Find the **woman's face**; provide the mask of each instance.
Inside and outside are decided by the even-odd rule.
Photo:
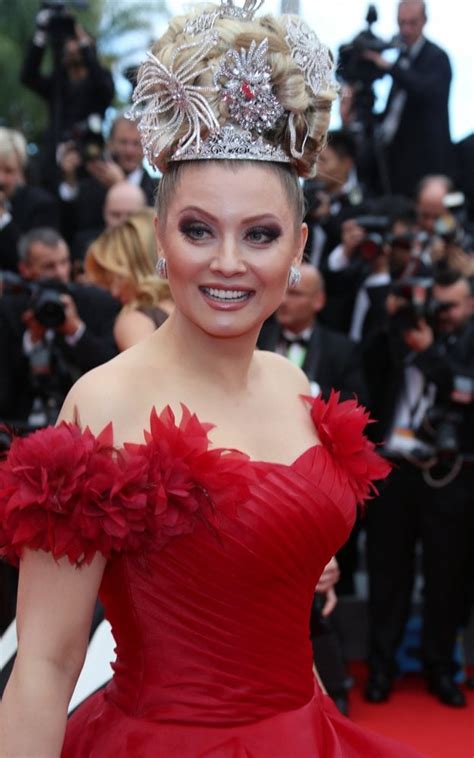
[[[157,222],[158,245],[167,262],[169,282],[177,310],[186,318],[211,336],[236,337],[251,331],[258,332],[263,321],[278,307],[286,291],[290,264],[299,262],[307,235],[307,226],[295,223],[295,214],[279,175],[262,166],[240,166],[234,170],[215,162],[185,166],[170,202],[166,219]]]
[[[108,272],[106,278],[106,284],[107,288],[112,295],[114,297],[120,301],[122,305],[125,305],[132,301],[136,295],[136,288],[132,280],[125,275],[114,272]]]

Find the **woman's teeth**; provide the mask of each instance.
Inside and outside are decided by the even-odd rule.
[[[232,290],[227,290],[203,287],[202,289],[205,294],[215,300],[224,301],[232,301],[237,302],[245,300],[250,296],[250,291]]]

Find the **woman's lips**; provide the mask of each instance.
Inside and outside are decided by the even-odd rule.
[[[201,286],[199,289],[209,304],[220,309],[236,309],[245,305],[254,294],[254,290],[235,288],[229,288],[206,286]]]

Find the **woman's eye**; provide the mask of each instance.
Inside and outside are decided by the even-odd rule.
[[[182,226],[181,231],[185,236],[192,240],[198,241],[202,240],[206,238],[210,232],[208,228],[202,225],[198,224],[189,224]]]
[[[270,243],[276,239],[280,236],[280,232],[275,229],[265,228],[256,228],[250,230],[247,234],[248,239],[252,242],[258,244]]]

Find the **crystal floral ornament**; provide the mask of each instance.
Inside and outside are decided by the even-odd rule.
[[[334,67],[331,55],[327,47],[323,45],[313,30],[303,21],[299,17],[292,15],[287,15],[283,17],[287,33],[286,40],[294,61],[303,73],[306,82],[312,91],[316,95],[330,87],[334,88],[335,84],[333,75]]]
[[[268,47],[268,40],[264,39],[259,45],[253,40],[248,50],[242,49],[238,52],[232,49],[228,51],[223,60],[214,73],[214,82],[221,93],[221,98],[228,108],[229,120],[243,129],[260,134],[274,129],[285,111],[272,91],[271,76],[271,68],[267,61]]]
[[[243,7],[237,5],[231,0],[221,0],[221,5],[216,11],[199,13],[188,21],[184,29],[185,33],[190,35],[201,34],[208,32],[213,28],[215,21],[219,18],[229,18],[249,21],[253,19],[255,13],[263,4],[264,0],[245,0]]]
[[[205,58],[216,42],[215,33],[178,47],[168,69],[152,53],[148,53],[148,59],[142,64],[133,97],[133,105],[126,117],[137,121],[146,155],[152,164],[172,144],[184,125],[187,129],[178,142],[174,157],[178,157],[181,150],[185,151],[192,146],[199,150],[201,139],[201,130],[203,126],[210,132],[218,130],[219,125],[206,96],[215,92],[216,87],[200,86],[192,83],[211,67],[205,63]],[[195,50],[186,60],[176,65],[177,58],[184,50]]]

